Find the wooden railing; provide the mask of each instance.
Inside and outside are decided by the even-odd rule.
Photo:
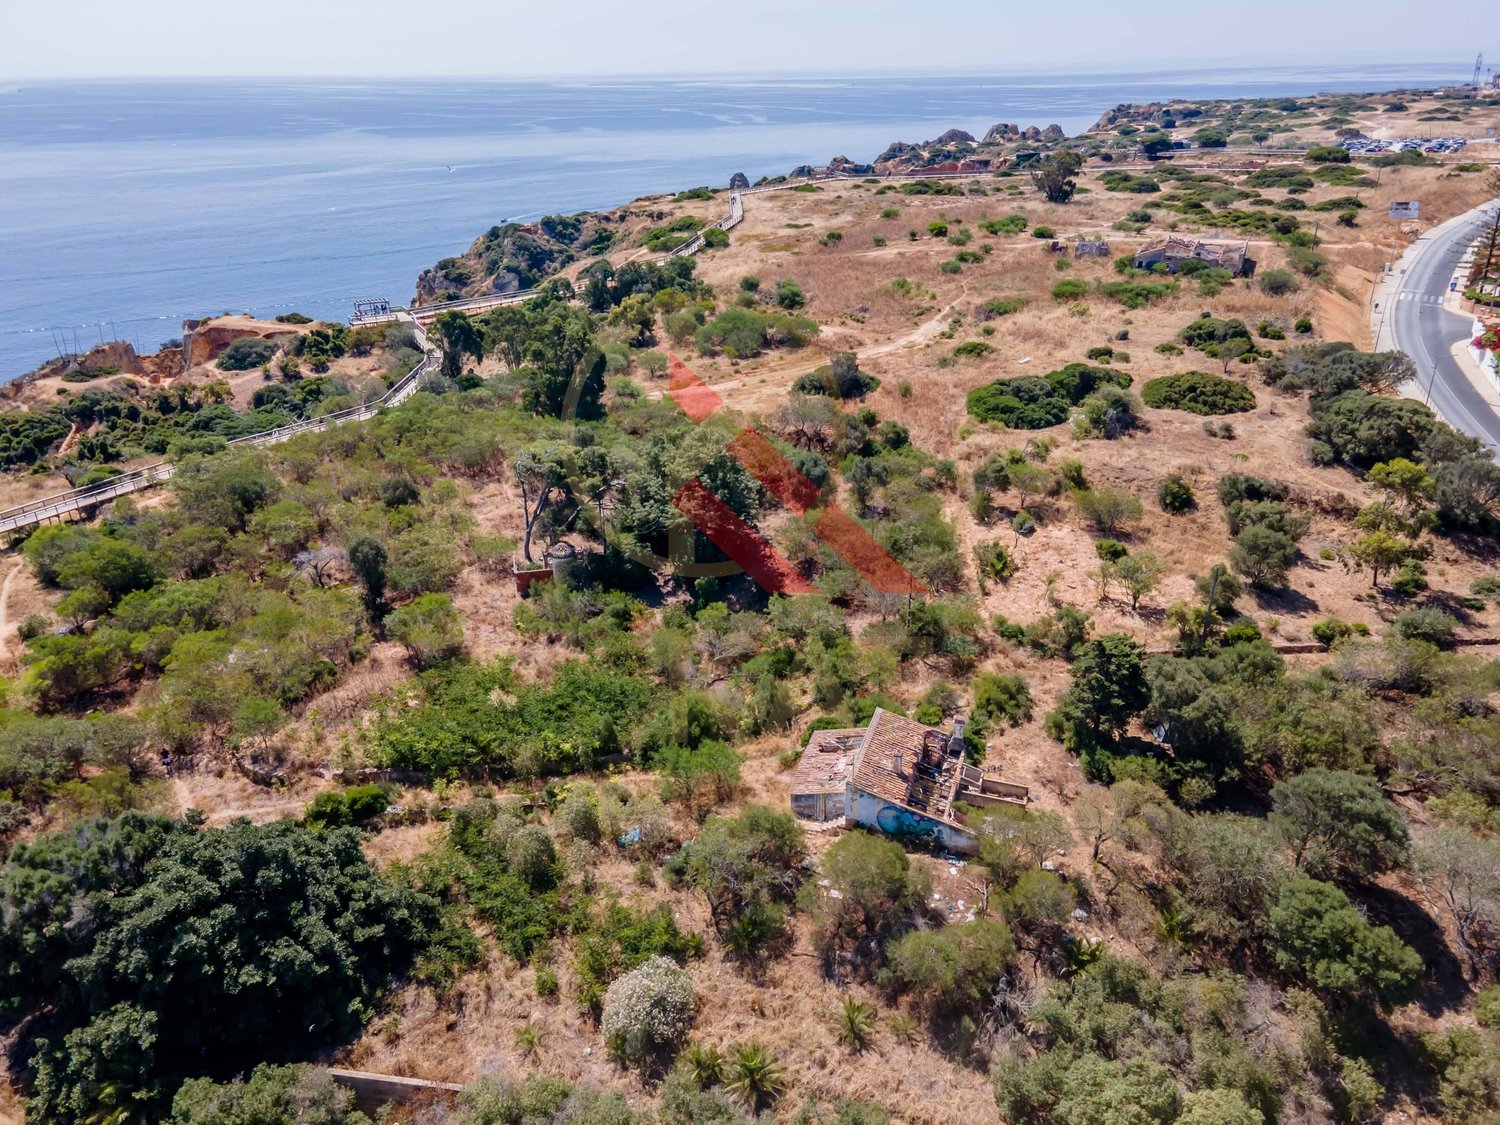
[[[231,440],[230,445],[271,445],[302,433],[322,431],[334,425],[367,419],[384,409],[398,405],[416,392],[422,378],[438,368],[440,355],[431,349],[423,323],[445,311],[482,311],[531,299],[542,290],[536,288],[505,294],[495,294],[414,307],[390,307],[387,311],[351,316],[351,326],[405,321],[412,325],[425,357],[380,398],[368,404],[309,419],[300,420],[272,430]],[[82,488],[47,496],[0,512],[0,534],[8,534],[99,507],[105,502],[168,481],[175,470],[171,463],[161,462]],[[855,181],[866,177],[837,174],[791,179],[730,192],[728,214],[707,228],[729,231],[744,219],[743,197],[819,183]],[[880,176],[881,181],[972,178],[979,173],[971,172],[918,172]],[[661,261],[696,253],[706,245],[701,231],[663,257]]]
[[[47,496],[0,512],[0,534],[8,534],[75,514],[92,510],[113,499],[163,483],[173,476],[175,469],[171,462],[159,462],[96,484]],[[440,363],[440,354],[430,350],[426,333],[419,324],[414,324],[418,342],[424,351],[423,358],[379,398],[363,405],[312,418],[300,420],[268,431],[233,439],[227,444],[261,446],[275,444],[305,432],[318,432],[343,423],[368,419],[384,409],[398,405],[415,393],[424,377],[437,369]]]

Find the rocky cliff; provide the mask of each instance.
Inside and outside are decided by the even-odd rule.
[[[547,216],[535,223],[495,225],[478,238],[463,255],[444,259],[418,276],[415,303],[419,305],[464,297],[529,290],[579,259],[606,252],[617,241],[626,212],[622,211]]]

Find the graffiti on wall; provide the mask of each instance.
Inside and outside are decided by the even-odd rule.
[[[931,819],[895,805],[887,804],[880,808],[876,815],[876,824],[881,831],[893,836],[919,838],[929,838],[940,841],[944,836],[943,826]]]

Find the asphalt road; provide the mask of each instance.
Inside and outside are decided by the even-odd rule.
[[[1467,339],[1473,318],[1448,311],[1441,305],[1460,257],[1488,220],[1481,214],[1431,239],[1408,268],[1387,312],[1381,348],[1398,348],[1412,358],[1418,369],[1420,394],[1449,424],[1485,442],[1494,451],[1500,450],[1500,415],[1482,396],[1452,352]]]

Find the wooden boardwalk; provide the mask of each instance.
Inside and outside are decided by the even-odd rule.
[[[0,512],[0,534],[11,535],[44,523],[61,521],[80,515],[88,516],[113,499],[155,486],[171,479],[175,468],[170,462],[160,462],[93,485],[47,496]],[[415,393],[424,377],[438,369],[441,355],[432,350],[423,327],[413,321],[419,344],[424,350],[424,358],[378,399],[366,404],[321,416],[297,421],[269,431],[234,439],[227,444],[261,446],[276,444],[304,432],[322,431],[339,424],[367,419],[386,409],[398,405]]]

